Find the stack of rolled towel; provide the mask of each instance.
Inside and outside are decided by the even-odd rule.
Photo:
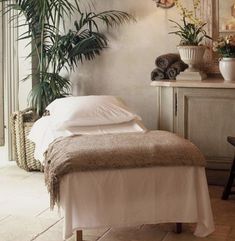
[[[156,68],[152,71],[151,76],[151,80],[156,80],[169,79],[174,80],[179,73],[185,70],[188,66],[188,65],[183,62],[178,54],[170,53],[168,54],[162,55],[156,58],[155,62]]]

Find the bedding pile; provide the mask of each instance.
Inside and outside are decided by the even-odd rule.
[[[205,160],[198,148],[188,141],[172,133],[161,131],[147,131],[142,122],[140,117],[134,113],[118,98],[111,96],[82,96],[80,97],[68,97],[55,100],[46,108],[50,115],[42,117],[34,125],[29,136],[30,140],[35,143],[35,158],[40,160],[44,166],[45,181],[50,195],[51,209],[57,204],[63,208],[64,214],[64,239],[69,238],[75,230],[80,230],[84,228],[93,228],[123,226],[131,226],[154,223],[171,222],[197,222],[195,236],[205,237],[214,230],[205,172]]]
[[[172,133],[164,131],[149,131],[145,133],[132,133],[110,134],[91,136],[76,136],[58,139],[50,145],[46,153],[45,170],[45,180],[51,199],[51,208],[53,208],[55,203],[59,204],[59,184],[62,177],[66,174],[77,171],[94,171],[108,169],[119,169],[136,168],[158,166],[205,166],[205,161],[204,157],[197,147],[189,141],[182,138]]]
[[[76,135],[95,135],[111,133],[142,132],[147,131],[142,122],[140,117],[131,111],[120,98],[112,96],[78,96],[74,97],[69,97],[57,99],[50,104],[46,109],[49,113],[49,116],[45,116],[35,122],[28,137],[35,144],[34,158],[44,164],[44,154],[50,144],[56,139],[60,137],[66,137]]]

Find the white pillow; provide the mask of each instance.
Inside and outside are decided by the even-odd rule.
[[[76,126],[68,127],[66,130],[74,135],[97,135],[101,134],[120,133],[139,132],[146,132],[147,130],[142,121],[136,119],[128,122],[117,124],[104,125],[94,126],[80,126],[82,127]]]
[[[72,126],[94,126],[101,125],[118,124],[128,122],[137,118],[142,119],[134,113],[130,111],[126,105],[118,98],[113,96],[77,96],[75,97],[68,97],[54,100],[46,109],[50,111],[50,115],[53,119],[55,129],[65,129]]]
[[[61,137],[65,137],[70,136],[73,134],[72,133],[66,130],[58,131],[60,130],[54,130],[52,125],[51,118],[50,116],[44,116],[36,121],[33,125],[28,136],[28,139],[35,143],[34,158],[37,160],[41,161],[42,164],[44,160],[44,153],[47,149],[50,143],[52,143],[56,138]]]

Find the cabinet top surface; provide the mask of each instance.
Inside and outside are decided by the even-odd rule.
[[[201,81],[196,81],[190,80],[186,81],[172,80],[154,81],[151,82],[151,86],[162,87],[175,87],[194,88],[220,88],[235,89],[235,80],[229,82],[219,78],[208,78],[208,79]]]

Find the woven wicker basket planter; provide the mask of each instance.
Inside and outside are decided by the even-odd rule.
[[[27,139],[27,135],[28,135],[36,118],[34,112],[30,109],[25,109],[27,110],[20,111],[13,113],[12,118],[11,116],[12,129],[14,148],[15,154],[15,158],[18,166],[23,169],[27,171],[43,171],[43,167],[39,161],[34,159],[34,150],[35,148],[34,143]]]

